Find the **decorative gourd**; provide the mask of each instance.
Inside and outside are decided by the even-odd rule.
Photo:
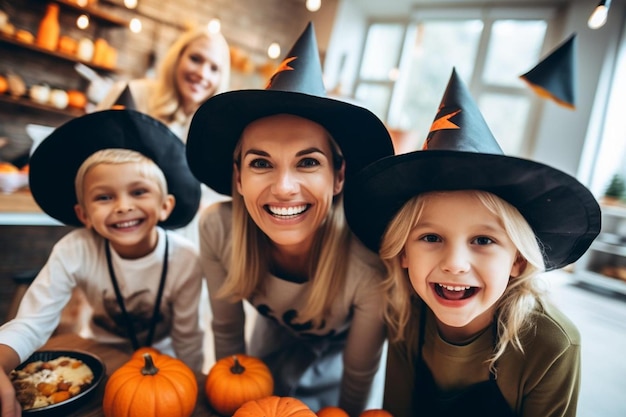
[[[327,406],[320,409],[316,413],[318,417],[349,417],[349,415],[346,411],[339,407],[335,406]]]
[[[241,354],[220,359],[214,364],[206,378],[205,392],[212,408],[219,413],[225,416],[230,416],[245,402],[269,396],[273,394],[274,381],[269,369],[261,359],[247,355]]]
[[[248,401],[234,412],[233,417],[316,417],[316,414],[305,404],[296,398],[288,397],[269,396],[260,399]]]
[[[181,361],[164,354],[153,356],[146,352],[142,357],[134,357],[113,373],[107,382],[102,406],[105,417],[168,417],[172,416],[183,417],[191,416],[195,408],[198,391],[197,381],[193,372]]]
[[[363,411],[360,415],[360,417],[393,417],[393,415],[389,412],[383,409],[370,409]]]

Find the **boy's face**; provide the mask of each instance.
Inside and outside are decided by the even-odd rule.
[[[499,218],[485,207],[476,196],[464,191],[443,194],[433,194],[428,200],[417,225],[409,234],[401,260],[402,267],[407,268],[411,283],[414,289],[436,315],[439,329],[443,337],[450,342],[465,341],[491,324],[494,314],[494,306],[506,289],[510,278],[521,274],[522,262],[517,255],[518,251],[506,232]]]
[[[84,194],[83,205],[77,204],[75,208],[77,216],[88,228],[92,228],[100,235],[110,241],[113,248],[124,258],[136,258],[144,256],[153,250],[157,241],[157,233],[155,227],[158,222],[166,220],[174,207],[174,197],[170,195],[164,198],[156,182],[139,174],[138,164],[133,163],[122,164],[100,164],[93,167],[86,173],[83,186]]]

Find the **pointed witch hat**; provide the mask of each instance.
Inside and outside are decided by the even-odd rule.
[[[540,97],[551,99],[560,105],[570,109],[575,110],[577,73],[576,68],[576,34],[574,33],[565,41],[528,72],[520,76]]]
[[[384,158],[370,165],[347,182],[344,197],[346,218],[351,228],[364,244],[374,251],[378,251],[381,238],[388,224],[404,204],[413,197],[430,191],[481,190],[497,195],[517,208],[533,229],[544,251],[546,270],[556,269],[574,262],[586,251],[599,232],[601,221],[599,205],[590,191],[573,177],[552,167],[529,160],[504,155],[490,131],[466,87],[453,69],[452,75],[423,150]]]
[[[198,210],[201,194],[200,184],[190,171],[186,161],[184,144],[167,126],[147,115],[136,111],[126,110],[107,110],[91,113],[71,120],[57,128],[37,147],[30,159],[29,183],[34,199],[44,212],[63,223],[72,226],[84,226],[77,217],[74,208],[77,202],[74,184],[77,172],[84,161],[92,154],[102,149],[117,148],[134,150],[151,159],[162,171],[166,179],[169,193],[175,196],[175,206],[169,217],[159,225],[173,229],[185,226],[192,220]]]
[[[327,97],[322,76],[322,71],[313,24],[309,23],[267,84],[266,89],[231,91],[216,95],[207,100],[197,111],[192,120],[187,140],[187,156],[191,170],[200,181],[221,194],[231,195],[234,149],[245,127],[256,119],[279,114],[289,114],[303,117],[319,124],[327,130],[340,147],[346,162],[346,177],[382,157],[393,154],[393,146],[388,132],[381,120],[367,109],[342,101]]]
[[[120,110],[123,109],[136,110],[136,105],[131,92],[128,83],[122,92],[115,102],[110,108]]]

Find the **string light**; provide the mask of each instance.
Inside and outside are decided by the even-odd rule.
[[[611,2],[611,0],[601,0],[592,13],[588,20],[588,27],[592,29],[597,29],[601,27],[606,23],[608,12]]]
[[[89,18],[87,15],[83,14],[81,14],[77,19],[76,24],[79,29],[86,29],[89,25]]]
[[[281,53],[281,49],[280,45],[276,42],[272,42],[269,46],[267,50],[267,54],[269,58],[274,59],[278,58],[279,57]]]
[[[141,20],[140,20],[137,18],[132,18],[129,24],[129,26],[130,30],[134,33],[140,33],[142,29],[142,25]]]
[[[306,7],[310,12],[314,12],[319,10],[321,6],[321,0],[306,0]]]
[[[221,30],[221,22],[219,18],[212,18],[208,23],[207,25],[209,32],[215,34],[220,32]]]
[[[136,8],[138,4],[138,0],[124,0],[124,5],[129,9],[134,9]]]

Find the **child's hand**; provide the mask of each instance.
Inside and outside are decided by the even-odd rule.
[[[5,372],[0,367],[0,403],[1,417],[21,417],[21,407],[16,398],[15,391],[9,378]]]

